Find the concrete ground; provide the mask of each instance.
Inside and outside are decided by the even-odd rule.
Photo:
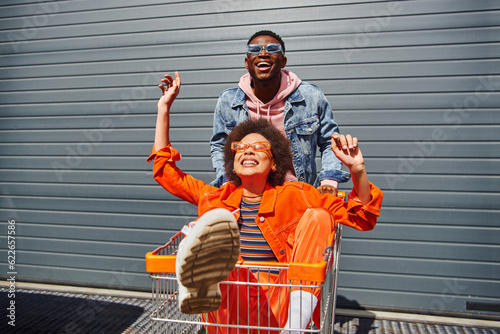
[[[7,282],[0,282],[0,307],[6,314],[0,319],[0,333],[44,334],[49,333],[89,333],[94,334],[151,333],[153,322],[148,318],[153,308],[150,301],[151,293],[73,287],[23,283],[16,282],[15,297],[9,295]],[[336,310],[335,334],[365,334],[412,333],[425,334],[429,333],[492,334],[500,334],[500,321],[418,315],[414,314],[343,309]],[[11,305],[12,299],[16,302],[14,311]]]

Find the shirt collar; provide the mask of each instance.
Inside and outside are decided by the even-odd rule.
[[[234,210],[239,208],[241,203],[242,195],[242,186],[236,187],[233,183],[228,182],[223,188],[221,196],[223,198],[222,202],[227,206]],[[275,204],[276,204],[277,190],[267,183],[262,197],[260,206],[259,213],[267,213],[274,212]]]

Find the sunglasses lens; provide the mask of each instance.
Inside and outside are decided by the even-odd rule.
[[[273,44],[268,44],[266,47],[266,51],[269,53],[276,53],[281,51],[281,46],[280,44],[272,43]]]
[[[247,143],[239,142],[233,142],[232,145],[232,149],[238,151],[242,150],[246,150],[249,146]]]
[[[267,143],[265,143],[257,142],[253,144],[253,148],[258,151],[263,151],[268,149],[268,147]]]
[[[256,44],[249,44],[247,47],[247,53],[252,53],[257,54],[261,52],[262,51],[262,47],[260,45]]]

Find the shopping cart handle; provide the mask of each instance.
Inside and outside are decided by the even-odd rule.
[[[150,273],[175,273],[175,269],[176,255],[156,255],[152,252],[148,252],[145,257],[146,259],[146,271]]]
[[[258,261],[238,261],[237,266],[249,268],[257,268],[261,269],[268,267],[275,267],[288,268],[288,280],[295,280],[317,282],[323,282],[325,279],[327,262],[323,261],[318,263],[273,263]],[[156,255],[152,252],[146,253],[146,271],[150,273],[175,273],[175,267],[176,255]]]

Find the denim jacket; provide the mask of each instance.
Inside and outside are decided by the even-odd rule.
[[[319,87],[302,81],[297,89],[288,96],[284,109],[284,128],[286,136],[291,142],[293,163],[297,179],[315,186],[319,186],[321,181],[325,179],[337,180],[339,183],[349,181],[350,173],[341,170],[342,165],[330,147],[332,133],[339,131],[329,104]],[[245,102],[245,94],[238,86],[224,91],[219,97],[214,114],[213,134],[210,141],[212,162],[218,177],[210,184],[219,187],[226,181],[223,158],[223,146],[228,135],[236,125],[250,118],[248,108]],[[318,147],[321,154],[322,169],[317,177],[315,158]]]

